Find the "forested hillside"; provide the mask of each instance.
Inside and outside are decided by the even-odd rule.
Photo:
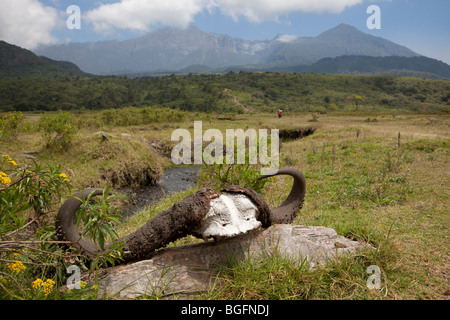
[[[272,111],[281,108],[288,112],[314,112],[359,110],[376,111],[391,111],[448,112],[450,104],[450,81],[403,77],[309,74],[281,73],[230,73],[220,75],[184,75],[147,78],[101,77],[92,78],[78,77],[42,78],[17,78],[0,80],[0,111],[67,110],[118,108],[128,106],[162,106],[190,111],[246,112],[253,111]]]
[[[450,66],[444,62],[425,57],[398,57],[394,56],[384,57],[352,56],[341,56],[336,58],[325,58],[310,66],[304,67],[302,72],[326,73],[331,74],[356,74],[389,75],[402,75],[418,77],[426,77],[432,79],[450,79]]]
[[[83,72],[73,63],[65,61],[56,61],[45,57],[41,57],[36,55],[30,51],[0,40],[0,78],[6,78],[26,76],[46,77],[77,76],[88,76],[88,74]]]

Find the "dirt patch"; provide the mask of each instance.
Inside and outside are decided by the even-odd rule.
[[[101,179],[110,183],[113,188],[122,188],[127,187],[138,188],[144,186],[155,185],[157,181],[158,172],[150,167],[149,166],[141,167],[135,166],[131,163],[130,165],[126,165],[122,168],[116,168],[100,169],[100,177]]]
[[[291,130],[285,129],[280,130],[279,134],[279,138],[283,141],[285,141],[296,140],[313,134],[316,130],[315,128],[309,127],[309,128],[289,129]]]

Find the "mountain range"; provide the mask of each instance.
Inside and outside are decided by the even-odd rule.
[[[366,34],[349,25],[342,24],[315,37],[301,37],[289,35],[277,35],[273,40],[250,41],[219,34],[204,32],[193,26],[183,29],[168,28],[156,30],[138,38],[122,41],[108,41],[81,43],[71,43],[48,46],[35,50],[36,54],[56,60],[62,60],[74,63],[82,70],[91,74],[104,75],[130,74],[160,72],[175,72],[195,66],[201,66],[206,69],[223,70],[227,68],[262,69],[286,68],[311,65],[324,58],[332,58],[351,55],[358,56],[381,57],[393,56],[406,57],[419,57],[420,55],[405,47],[382,38]]]
[[[203,32],[193,26],[183,30],[167,28],[154,31],[142,37],[124,41],[105,41],[93,43],[72,43],[41,47],[34,52],[0,41],[0,78],[7,78],[25,76],[44,76],[42,77],[109,75],[149,76],[169,74],[187,74],[222,73],[242,71],[320,73],[410,76],[438,79],[450,79],[450,66],[443,62],[420,55],[405,47],[384,39],[366,34],[349,25],[342,24],[315,37],[301,37],[289,35],[277,35],[273,40],[249,41],[218,34]]]

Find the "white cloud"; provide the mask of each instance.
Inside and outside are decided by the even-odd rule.
[[[299,39],[299,37],[295,35],[289,35],[285,34],[283,35],[278,35],[276,39],[277,41],[284,42],[289,43],[287,42],[292,42],[298,39]]]
[[[193,20],[194,16],[205,8],[208,2],[207,0],[154,0],[150,1],[146,0],[122,0],[122,1],[110,4],[104,4],[97,8],[86,13],[85,17],[86,21],[92,23],[96,32],[107,34],[112,32],[116,29],[125,29],[137,31],[148,31],[150,26],[161,25],[177,27],[187,27]]]
[[[150,0],[121,0],[114,3],[102,4],[97,8],[87,12],[84,16],[87,22],[92,23],[96,32],[106,34],[123,29],[138,31],[149,31],[150,27],[160,25],[178,27],[186,27],[194,20],[194,16],[206,9],[212,13],[217,11],[232,17],[236,22],[242,17],[252,22],[260,22],[268,20],[277,20],[279,16],[293,12],[312,12],[319,13],[323,12],[340,13],[346,8],[363,2],[363,0]]]
[[[49,44],[56,43],[58,40],[51,35],[51,31],[57,26],[58,16],[57,10],[51,7],[45,6],[38,0],[0,0],[0,39],[13,44],[29,49],[33,49],[42,44]]]
[[[229,15],[237,22],[242,15],[251,22],[255,22],[257,23],[268,20],[278,21],[278,16],[294,12],[317,13],[328,12],[337,14],[341,12],[346,8],[363,2],[363,0],[244,0],[212,0],[209,7],[214,6],[218,8],[225,14]]]

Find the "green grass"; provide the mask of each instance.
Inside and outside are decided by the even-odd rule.
[[[274,115],[261,113],[236,115],[233,120],[217,120],[215,114],[188,113],[186,119],[177,123],[160,123],[143,126],[99,128],[85,128],[80,131],[73,150],[66,154],[44,152],[37,156],[42,160],[61,163],[75,172],[74,189],[83,186],[84,180],[99,176],[99,162],[92,160],[94,154],[105,160],[105,164],[118,169],[122,154],[115,152],[122,150],[127,157],[141,157],[143,142],[154,141],[160,143],[169,141],[171,133],[175,128],[193,129],[193,120],[203,120],[203,129],[216,128],[223,131],[228,128],[293,128],[315,126],[317,133],[302,139],[282,143],[280,166],[292,166],[302,171],[306,177],[307,189],[304,205],[294,223],[298,225],[323,226],[335,229],[339,235],[370,243],[376,250],[365,250],[312,270],[302,261],[297,261],[277,255],[263,259],[237,261],[232,259],[221,267],[214,289],[200,294],[197,299],[440,299],[448,299],[450,288],[448,281],[449,216],[448,211],[450,195],[448,191],[450,142],[448,128],[450,121],[448,116],[436,116],[373,114],[320,115],[314,124],[309,123],[311,114],[296,114],[277,119]],[[155,215],[197,190],[195,189],[169,196],[157,204],[131,217],[118,230],[122,236],[134,231]],[[20,160],[21,151],[41,148],[41,138],[37,133],[19,134],[17,141],[1,139],[1,150]],[[280,204],[292,187],[288,177],[277,177],[266,185],[262,196],[272,209]],[[120,138],[108,140],[111,149],[101,149],[101,142],[89,137],[95,130],[104,129],[113,134],[130,133],[134,142],[129,146]],[[381,268],[382,290],[368,290],[366,283],[369,275],[366,271],[371,264]],[[186,237],[169,245],[176,246],[202,241],[192,237]],[[365,121],[376,116],[377,121]],[[402,132],[399,146],[398,132]],[[171,165],[162,161],[162,167]],[[147,296],[143,298],[159,298],[156,296]]]
[[[338,118],[343,124],[337,124],[336,117],[321,117],[323,124],[316,134],[300,140],[283,143],[281,155],[282,166],[291,165],[301,170],[305,175],[307,182],[307,192],[304,206],[294,224],[333,227],[340,235],[369,243],[376,248],[334,262],[317,270],[310,271],[299,261],[288,261],[283,257],[277,256],[255,261],[235,261],[223,267],[214,291],[206,293],[201,298],[222,299],[446,299],[449,289],[447,278],[448,263],[446,253],[449,243],[447,235],[449,225],[448,212],[449,193],[445,186],[448,181],[449,138],[445,128],[429,128],[420,117],[398,118],[393,120],[384,116],[378,121],[363,124],[364,118],[350,117]],[[268,185],[262,195],[270,207],[276,207],[290,190],[290,178],[278,177]],[[366,270],[369,265],[378,265],[382,271],[382,290],[367,290],[366,281],[369,276]],[[145,220],[186,195],[186,193],[163,201],[163,205],[143,213]],[[197,239],[188,237],[172,245],[178,245],[197,242]],[[307,122],[308,116],[295,119],[286,119],[284,125],[291,121]],[[401,146],[397,145],[398,140],[397,130],[402,130]],[[422,138],[434,131],[438,132],[433,138]],[[448,118],[442,117],[444,123],[448,123]],[[243,122],[231,124],[238,127]]]

